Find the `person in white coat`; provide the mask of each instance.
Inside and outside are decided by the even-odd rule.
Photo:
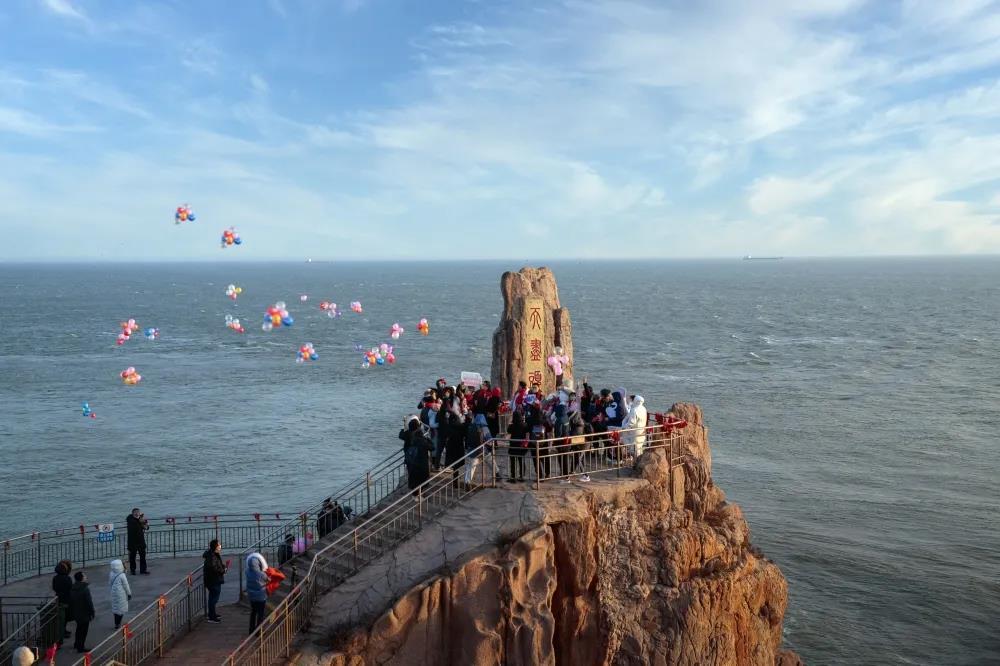
[[[646,439],[645,430],[647,423],[647,411],[644,405],[644,397],[636,395],[629,407],[628,413],[622,425],[622,443],[626,448],[628,455],[636,458],[642,454]]]
[[[132,594],[123,563],[120,559],[111,561],[109,579],[111,607],[114,618],[116,629],[120,628],[123,617],[128,613],[129,604]]]

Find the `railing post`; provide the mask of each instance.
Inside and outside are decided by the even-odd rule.
[[[38,575],[41,576],[42,572],[42,562],[41,545],[42,535],[39,531],[37,541],[37,549],[38,571]]]
[[[9,541],[5,541],[3,551],[3,567],[4,585],[6,585],[8,581],[8,554],[10,546]]]
[[[239,585],[238,596],[240,603],[245,599],[243,584],[243,569],[242,562],[238,562]]]
[[[82,568],[86,568],[86,544],[85,529],[81,529],[81,546]]]
[[[417,507],[418,527],[422,530],[422,493],[423,483],[417,489]]]
[[[541,467],[540,463],[539,454],[540,448],[538,439],[535,439],[535,454],[536,470],[535,489],[539,491],[540,485],[540,473]]]
[[[356,527],[353,532],[353,547],[354,569],[357,570],[358,568],[358,531]]]
[[[366,471],[366,491],[367,505],[367,509],[366,513],[371,511],[371,496],[370,487],[371,489],[370,471]]]
[[[190,574],[187,579],[186,598],[188,632],[191,632],[193,628],[193,612],[191,604],[191,596],[192,580]]]
[[[258,660],[259,666],[268,666],[265,658],[264,641],[263,633],[264,623],[262,619],[258,627]]]
[[[176,519],[171,521],[172,543],[172,557],[176,558],[177,554],[176,543]]]
[[[163,657],[163,645],[164,641],[163,634],[163,607],[165,599],[161,596],[157,601],[157,620],[156,631],[157,653],[159,657]]]

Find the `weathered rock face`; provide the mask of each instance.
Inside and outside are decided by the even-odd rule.
[[[712,484],[708,444],[700,409],[694,405],[675,405],[673,410],[691,423],[681,443],[682,465],[671,467],[663,451],[650,451],[640,458],[636,478],[595,480],[592,484],[544,487],[537,492],[485,491],[473,498],[482,501],[491,492],[496,526],[480,546],[441,560],[437,571],[398,595],[387,597],[384,608],[368,605],[368,617],[355,616],[351,623],[325,623],[322,608],[314,618],[312,639],[293,663],[314,666],[452,664],[539,664],[575,666],[590,664],[779,664],[790,666],[800,663],[796,655],[779,650],[788,587],[779,569],[750,544],[748,526],[738,506],[726,503],[723,492]],[[402,549],[376,578],[400,578],[401,558],[419,558],[420,546]],[[363,601],[379,592],[373,584],[353,598],[332,599],[326,611]],[[450,517],[465,528],[477,521],[474,513]],[[433,538],[447,550],[449,527]],[[469,532],[455,536],[470,541]]]
[[[524,267],[517,273],[505,272],[501,279],[501,290],[504,301],[504,308],[500,323],[494,334],[491,380],[494,386],[500,386],[506,396],[512,395],[519,381],[529,381],[525,371],[526,366],[523,342],[526,322],[525,301],[530,297],[539,297],[543,303],[544,333],[542,337],[542,352],[544,360],[552,355],[556,347],[561,347],[565,356],[570,358],[563,371],[564,381],[573,379],[573,356],[572,327],[568,309],[561,307],[555,277],[548,268],[536,268]],[[555,388],[555,373],[543,362],[541,389],[546,394]]]

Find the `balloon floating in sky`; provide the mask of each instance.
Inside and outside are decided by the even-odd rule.
[[[399,338],[404,332],[404,328],[400,326],[398,322],[395,322],[390,329],[390,337],[395,340]]]
[[[121,372],[120,375],[124,384],[129,385],[135,385],[139,383],[142,378],[135,368],[130,366]]]
[[[155,340],[159,337],[160,333],[159,328],[148,327],[144,330],[144,334],[147,340]]]
[[[184,204],[176,208],[175,215],[175,224],[180,224],[183,222],[189,221],[193,222],[196,218],[188,204]]]
[[[120,324],[121,330],[117,337],[117,345],[122,345],[130,339],[132,333],[138,330],[139,326],[134,319],[130,319]]]
[[[381,366],[387,363],[392,364],[396,361],[393,350],[393,346],[383,342],[379,347],[373,347],[363,353],[362,368],[368,368],[373,365],[377,365]]]
[[[296,362],[301,364],[307,361],[314,361],[318,360],[318,355],[316,352],[312,343],[306,343],[300,347],[297,353],[297,357]]]
[[[84,402],[82,405],[82,416],[92,418],[90,419],[95,419],[96,415],[91,409],[88,402]]]
[[[226,296],[235,301],[242,292],[242,288],[237,286],[233,284],[229,284],[226,289]]]
[[[286,308],[286,304],[281,300],[267,309],[262,326],[263,331],[270,331],[276,326],[282,326],[289,327],[295,322]]]
[[[429,321],[425,318],[421,318],[417,326],[417,329],[421,334],[425,336],[429,334]]]
[[[363,312],[362,306],[360,301],[352,301],[350,304],[350,309],[354,312],[360,314]]]
[[[322,301],[319,306],[321,310],[326,312],[329,318],[333,318],[340,317],[342,313],[336,303],[328,301]]]
[[[221,242],[221,246],[223,249],[229,246],[236,245],[240,245],[242,241],[239,234],[234,227],[231,227],[222,232]]]
[[[234,331],[238,333],[244,333],[245,331],[244,327],[241,324],[239,319],[231,316],[233,315],[226,315],[225,319],[227,327]]]

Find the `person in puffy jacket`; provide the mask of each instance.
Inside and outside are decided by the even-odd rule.
[[[265,616],[265,610],[268,593],[266,588],[269,578],[266,572],[268,566],[264,557],[259,553],[252,553],[247,556],[245,575],[247,596],[251,606],[249,631],[250,635],[262,623]]]
[[[61,647],[63,639],[70,637],[70,633],[65,629],[68,622],[72,621],[71,612],[71,591],[73,584],[73,580],[70,574],[72,570],[72,563],[68,560],[62,560],[55,566],[55,574],[52,580],[52,590],[56,593],[60,617],[61,637],[58,642]]]
[[[408,486],[411,491],[415,489],[430,478],[430,467],[429,456],[433,450],[433,445],[423,433],[419,418],[411,417],[407,423],[406,429],[399,432],[399,438],[403,440],[404,460],[408,474]]]
[[[22,646],[16,649],[11,658],[11,662],[12,666],[30,666],[35,663],[35,658],[30,648]]]
[[[129,607],[129,603],[132,593],[128,582],[123,563],[119,558],[110,562],[110,568],[109,579],[111,608],[115,623],[115,628],[119,630],[124,615],[128,613]]]
[[[645,428],[647,424],[647,411],[644,405],[644,397],[636,395],[633,400],[623,424],[622,444],[626,447],[627,454],[636,458],[641,455],[646,441]]]
[[[207,621],[211,623],[220,623],[221,619],[217,612],[217,604],[221,595],[221,587],[225,582],[224,578],[226,567],[221,558],[222,545],[216,538],[210,541],[209,547],[203,554],[204,563],[203,568],[203,584],[208,594],[207,605]]]

